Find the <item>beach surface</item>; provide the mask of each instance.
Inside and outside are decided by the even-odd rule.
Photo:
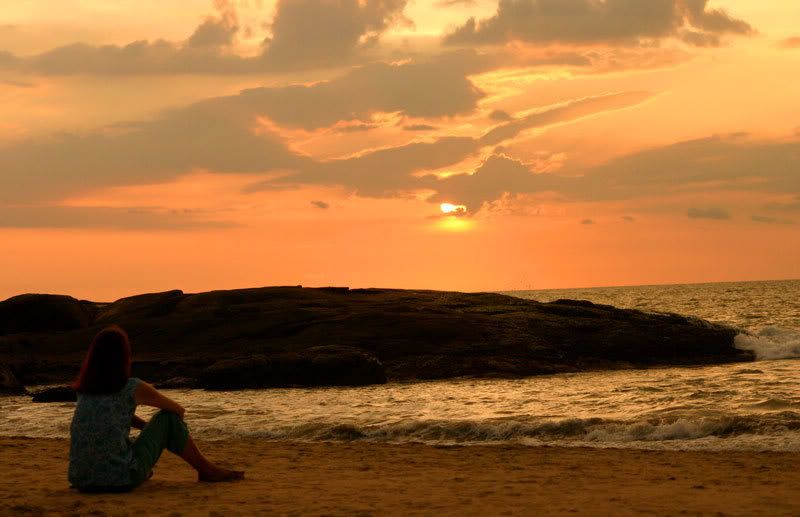
[[[192,469],[167,452],[158,464],[154,477],[132,493],[83,495],[69,488],[66,479],[68,441],[60,439],[0,438],[0,515],[74,514],[113,515],[356,514],[572,514],[601,515],[656,514],[797,515],[800,511],[800,471],[797,454],[772,452],[697,452],[504,446],[432,446],[417,444],[323,443],[295,443],[241,440],[200,443],[210,459],[247,470],[246,481],[214,485],[197,483]]]

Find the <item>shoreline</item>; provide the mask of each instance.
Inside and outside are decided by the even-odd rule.
[[[88,495],[69,490],[66,479],[68,440],[60,439],[0,437],[0,513],[36,515],[54,513],[80,514],[238,514],[292,513],[301,514],[490,514],[509,513],[564,514],[630,514],[721,513],[741,515],[787,515],[800,513],[800,471],[795,453],[731,451],[719,452],[534,447],[511,445],[429,446],[420,444],[312,443],[230,440],[199,443],[210,459],[247,470],[245,482],[215,485],[196,483],[192,470],[171,454],[165,453],[155,470],[154,478],[132,493]]]

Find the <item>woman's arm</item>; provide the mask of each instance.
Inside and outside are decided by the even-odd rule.
[[[143,405],[150,406],[165,410],[174,413],[183,418],[185,410],[181,405],[164,395],[151,385],[145,382],[140,381],[137,386],[134,394],[134,398],[137,405]]]
[[[146,424],[144,420],[136,415],[135,414],[132,418],[131,426],[136,429],[143,430]]]

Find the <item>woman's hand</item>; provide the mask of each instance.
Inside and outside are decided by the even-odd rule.
[[[132,418],[131,426],[136,429],[141,430],[143,430],[146,424],[146,422],[141,418],[136,415],[135,414]]]
[[[159,408],[174,413],[183,418],[185,414],[185,409],[178,403],[164,395],[151,385],[143,381],[140,381],[134,393],[134,398],[137,405],[144,405]]]

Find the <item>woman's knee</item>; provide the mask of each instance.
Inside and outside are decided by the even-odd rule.
[[[173,412],[167,410],[161,409],[152,416],[151,420],[162,419],[175,420],[182,421],[179,415]]]
[[[162,426],[166,426],[167,429],[185,429],[186,427],[180,416],[175,413],[165,410],[160,410],[154,414],[150,421],[150,424],[157,423]]]

